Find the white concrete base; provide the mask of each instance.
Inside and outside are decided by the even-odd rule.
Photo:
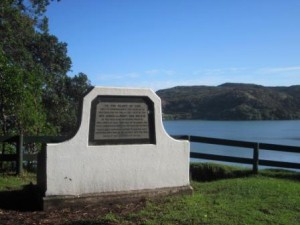
[[[185,186],[183,187],[178,187],[143,190],[135,191],[115,192],[97,193],[88,195],[76,196],[52,196],[43,198],[43,210],[49,210],[63,208],[80,208],[92,205],[93,206],[107,206],[115,204],[125,204],[129,203],[136,202],[148,199],[156,199],[160,197],[166,196],[181,195],[192,195],[193,191],[192,186]]]

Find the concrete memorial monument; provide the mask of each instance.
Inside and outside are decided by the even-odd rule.
[[[159,98],[152,90],[145,89],[104,88],[96,87],[84,97],[83,102],[80,127],[74,137],[64,142],[56,144],[48,144],[39,157],[39,163],[38,184],[44,192],[43,205],[45,209],[75,204],[96,203],[111,201],[132,200],[141,198],[158,196],[166,194],[187,193],[192,192],[189,182],[189,142],[174,140],[165,132],[162,122],[161,103]]]

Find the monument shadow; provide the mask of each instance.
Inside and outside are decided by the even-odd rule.
[[[22,189],[18,190],[14,190],[0,191],[0,208],[5,210],[26,211],[35,211],[42,210],[41,203],[41,192],[37,185],[30,184],[28,185],[24,185]]]

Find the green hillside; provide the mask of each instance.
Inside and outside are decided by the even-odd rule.
[[[283,120],[300,119],[300,85],[298,85],[287,87],[267,87],[251,84],[226,83],[219,86],[181,86],[157,91],[157,93],[161,98],[163,111],[165,118],[176,119],[194,119],[217,120]]]

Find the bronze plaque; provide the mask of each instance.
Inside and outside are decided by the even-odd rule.
[[[135,97],[113,96],[99,96],[93,100],[91,108],[91,116],[90,125],[89,144],[91,145],[114,144],[155,143],[154,130],[154,109],[153,102],[147,97]]]

